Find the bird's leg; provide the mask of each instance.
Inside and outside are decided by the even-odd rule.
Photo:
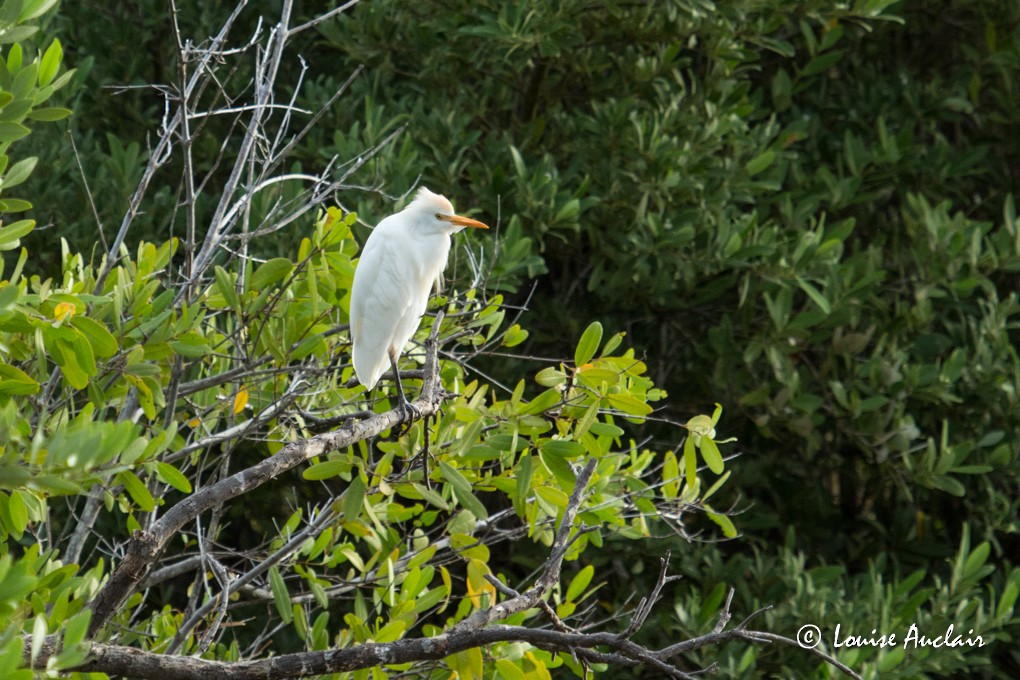
[[[423,482],[426,488],[430,490],[432,489],[431,485],[429,467],[429,459],[431,455],[429,444],[429,417],[425,416],[423,432],[424,438],[424,445],[421,453],[422,461]],[[435,419],[435,414],[432,415]]]
[[[415,418],[421,418],[421,413],[406,397],[403,390],[395,357],[393,352],[389,352],[389,357],[397,388],[399,401],[398,408],[402,413],[403,425],[397,433],[398,438],[408,432]]]

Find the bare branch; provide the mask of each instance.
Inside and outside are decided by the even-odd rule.
[[[156,147],[150,154],[149,161],[130,201],[128,210],[125,214],[118,232],[108,251],[107,256],[97,277],[94,294],[98,294],[102,291],[106,278],[112,270],[121,246],[134,219],[139,213],[142,200],[156,172],[166,161],[173,134],[187,113],[183,106],[166,124],[166,128],[161,135]],[[188,89],[181,95],[185,102],[191,91],[205,74],[204,64],[210,60],[215,52],[224,43],[235,20],[247,4],[247,0],[240,0],[213,40],[212,45],[200,68],[195,71],[188,83]]]
[[[254,661],[223,662],[191,657],[162,655],[134,648],[98,643],[92,644],[90,660],[75,670],[157,680],[268,680],[307,677],[424,660],[438,660],[460,651],[506,641],[521,641],[549,651],[590,650],[603,646],[613,648],[621,658],[654,668],[662,673],[662,677],[692,680],[693,676],[657,659],[646,649],[611,633],[571,633],[518,626],[495,625],[479,629],[452,631],[432,637],[402,639],[391,643],[367,643],[340,649],[282,655]],[[55,640],[47,638],[35,663],[35,668],[45,668],[45,663],[55,652]]]
[[[91,604],[93,614],[90,626],[90,635],[94,635],[146,577],[167,544],[185,524],[212,508],[244,494],[308,460],[352,445],[400,425],[405,416],[403,410],[395,409],[364,420],[350,421],[338,430],[291,443],[272,456],[192,494],[173,507],[147,530],[137,531],[129,543],[126,555]],[[421,417],[431,416],[439,410],[445,395],[439,378],[438,347],[438,328],[442,320],[441,313],[437,318],[427,345],[427,354],[424,368],[426,375],[420,396],[413,403]]]
[[[310,21],[290,29],[290,34],[293,35],[301,32],[341,14],[341,13],[354,6],[360,0],[349,0],[348,2]]]

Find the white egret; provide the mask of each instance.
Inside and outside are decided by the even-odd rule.
[[[441,289],[443,272],[446,266],[451,245],[451,235],[467,227],[488,229],[482,222],[456,215],[449,200],[422,187],[412,202],[401,211],[382,220],[368,237],[356,268],[351,292],[350,319],[354,368],[360,382],[370,391],[388,367],[392,368],[403,411],[415,411],[404,395],[397,368],[397,361],[406,344],[418,329],[432,288]]]

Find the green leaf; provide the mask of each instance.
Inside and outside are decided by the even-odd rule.
[[[602,340],[603,330],[601,323],[597,321],[590,324],[583,333],[576,347],[574,359],[576,368],[588,363],[595,354]]]
[[[192,485],[185,475],[172,465],[164,462],[157,462],[157,476],[163,481],[181,492],[189,494],[192,492]]]
[[[304,479],[312,481],[325,480],[339,475],[345,473],[351,469],[352,465],[349,460],[341,460],[329,460],[312,465],[305,470],[302,475]]]
[[[478,519],[488,519],[488,513],[485,508],[473,493],[471,485],[467,479],[460,471],[443,461],[439,461],[439,468],[443,479],[450,483],[453,493],[460,505],[470,512]]]
[[[945,475],[935,476],[931,479],[931,486],[935,488],[946,492],[950,494],[961,498],[966,495],[966,489],[963,484],[953,477]]]
[[[560,208],[554,218],[553,222],[561,222],[571,220],[577,217],[580,211],[580,200],[575,198],[570,200]]]
[[[38,72],[38,62],[33,62],[23,66],[14,78],[12,83],[10,89],[16,100],[23,99],[27,100],[30,99],[36,87],[36,83]]]
[[[77,363],[88,376],[94,376],[97,371],[97,366],[95,362],[95,355],[91,343],[89,343],[81,332],[74,329],[74,341],[71,343],[59,342],[66,355],[69,346],[75,357]]]
[[[538,486],[535,490],[537,496],[559,511],[565,509],[569,502],[570,496],[561,489],[551,486]]]
[[[48,631],[46,617],[44,613],[39,613],[34,617],[31,649],[30,654],[31,660],[34,664],[40,653]]]
[[[831,307],[828,301],[824,296],[813,284],[798,276],[796,278],[798,285],[815,303],[826,315],[830,314]]]
[[[837,63],[844,53],[844,50],[834,50],[819,55],[808,62],[804,69],[800,71],[800,76],[808,76],[817,74],[826,71]]]
[[[9,121],[17,123],[21,123],[27,116],[33,107],[33,103],[30,99],[24,98],[17,98],[0,112],[0,121]]]
[[[230,308],[240,311],[239,303],[235,286],[230,274],[222,267],[217,265],[214,269],[217,290],[224,299]]]
[[[397,619],[391,621],[381,628],[374,636],[375,642],[380,643],[392,642],[400,638],[406,630],[408,623],[404,620]]]
[[[40,388],[39,384],[27,374],[16,367],[5,363],[0,363],[0,394],[16,395],[23,396],[34,394],[38,392]]]
[[[20,14],[16,23],[24,23],[43,15],[51,9],[57,4],[58,0],[26,0],[22,3]]]
[[[776,157],[776,151],[769,149],[747,162],[745,166],[745,170],[748,174],[753,176],[762,172],[772,165]]]
[[[7,69],[11,74],[15,73],[21,69],[23,58],[23,51],[20,44],[14,44],[8,52],[7,61]],[[5,24],[10,25],[16,23],[16,19],[9,14],[15,5],[14,1],[3,5],[0,11],[0,24]],[[18,42],[15,40],[9,42]]]
[[[720,452],[715,442],[710,437],[702,436],[700,443],[700,448],[704,459],[710,470],[716,474],[721,474],[724,470],[724,462]]]
[[[530,402],[526,404],[522,404],[518,414],[521,415],[530,415],[542,413],[560,403],[562,397],[559,390],[552,388],[543,392]]]
[[[430,488],[418,483],[412,483],[412,488],[425,500],[434,506],[445,510],[449,510],[450,506],[443,497]]]
[[[58,341],[54,344],[58,355],[54,357],[65,379],[74,389],[85,389],[88,385],[88,374],[79,363],[73,347],[69,347],[66,343]]]
[[[590,583],[594,574],[594,566],[588,565],[581,570],[571,581],[568,587],[565,600],[569,602],[578,600]]]
[[[520,153],[516,147],[510,145],[510,150],[516,173],[522,179],[527,179],[528,175],[526,167],[522,157]]]
[[[969,578],[975,575],[986,562],[990,552],[990,543],[984,542],[973,550],[967,558],[963,570],[963,579]]]
[[[134,502],[144,511],[149,512],[155,509],[155,501],[146,486],[131,470],[126,470],[118,473],[117,478],[120,483],[124,485],[125,489]]]
[[[91,609],[85,608],[69,619],[66,624],[63,639],[63,645],[65,648],[70,647],[75,647],[84,641],[87,630],[91,617]]]
[[[197,332],[190,331],[181,335],[175,340],[168,343],[174,352],[186,359],[197,359],[203,357],[212,352],[212,347],[208,344],[208,340]]]
[[[23,199],[11,198],[0,200],[0,212],[6,212],[10,213],[27,211],[33,207],[32,203]]]
[[[611,407],[624,413],[639,416],[646,416],[652,413],[653,409],[650,405],[629,394],[610,394],[606,397]]]
[[[344,494],[342,505],[342,513],[345,522],[354,522],[359,516],[362,510],[366,491],[366,484],[360,475],[355,475]]]
[[[28,119],[44,122],[54,122],[68,117],[73,113],[70,109],[59,107],[50,107],[48,108],[37,108],[32,110],[27,116]]]
[[[498,673],[498,677],[502,680],[527,680],[528,676],[511,660],[505,658],[495,659],[495,669]]]
[[[39,86],[45,86],[51,83],[56,75],[62,60],[63,54],[61,45],[59,40],[54,38],[52,42],[43,55],[40,63],[38,76]]]
[[[37,157],[28,157],[14,164],[2,179],[2,188],[5,190],[23,183],[30,175],[36,166],[38,159]]]
[[[547,387],[555,387],[564,384],[567,380],[567,374],[563,371],[552,366],[541,369],[536,375],[535,379],[538,384]]]
[[[19,239],[32,231],[35,225],[35,220],[20,220],[9,225],[0,227],[0,250],[11,250],[18,247],[20,243]]]
[[[696,451],[692,435],[688,435],[685,441],[683,456],[685,467],[685,477],[687,485],[693,488],[696,483],[697,462],[696,455]]]
[[[28,525],[28,511],[21,490],[13,490],[10,494],[8,505],[8,511],[11,521],[13,532],[18,535],[23,534]]]
[[[560,456],[548,454],[539,450],[539,456],[542,463],[546,466],[556,479],[561,488],[566,489],[572,489],[576,483],[576,476],[569,462],[564,458]]]
[[[526,500],[531,487],[532,479],[533,457],[527,451],[520,456],[516,471],[516,494],[513,499],[514,508],[518,515],[522,517],[526,516]]]
[[[728,538],[735,538],[737,535],[737,530],[728,516],[710,511],[706,510],[706,515],[722,529],[724,534]]]
[[[502,344],[508,348],[514,347],[524,342],[529,337],[529,332],[521,328],[519,324],[515,324],[508,328],[503,337]]]
[[[71,325],[79,330],[89,340],[96,356],[103,358],[113,357],[119,350],[118,342],[105,326],[88,317],[80,316],[73,316],[70,321]]]
[[[250,279],[250,289],[257,291],[265,290],[288,276],[294,268],[293,264],[289,259],[283,258],[274,258],[261,265],[252,275]]]
[[[564,458],[571,458],[579,456],[585,453],[585,449],[580,443],[568,440],[548,440],[540,444],[540,450],[544,453],[557,456]]]
[[[275,605],[277,610],[285,624],[290,624],[292,620],[292,612],[289,592],[288,592],[283,578],[280,573],[278,566],[274,565],[269,568],[269,579]]]

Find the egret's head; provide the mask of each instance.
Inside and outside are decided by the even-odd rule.
[[[427,226],[449,234],[455,233],[466,227],[488,229],[488,225],[473,219],[456,215],[450,200],[423,187],[418,192],[407,210],[416,212]]]

